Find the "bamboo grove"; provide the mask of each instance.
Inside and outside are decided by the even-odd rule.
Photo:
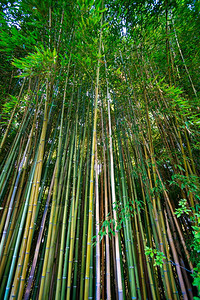
[[[1,74],[0,93],[1,97],[0,116],[1,143],[0,154],[0,299],[185,299],[196,299],[200,292],[200,221],[199,204],[200,196],[199,183],[200,161],[199,127],[200,121],[199,83],[200,73],[199,3],[194,1],[96,1],[81,0],[73,1],[15,1],[1,3]]]

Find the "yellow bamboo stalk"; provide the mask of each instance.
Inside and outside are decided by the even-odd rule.
[[[27,216],[25,228],[23,241],[21,247],[20,254],[17,265],[18,265],[15,275],[12,289],[11,294],[12,297],[16,297],[17,292],[19,283],[20,283],[20,287],[18,297],[18,299],[22,299],[25,281],[26,271],[27,273],[27,267],[29,259],[30,249],[32,240],[33,230],[35,219],[36,210],[41,176],[43,162],[43,158],[45,143],[45,139],[47,127],[48,116],[49,84],[47,79],[47,97],[45,103],[44,115],[43,124],[38,153],[37,164],[35,172],[34,177],[29,204],[29,208]],[[19,281],[21,272],[22,264],[23,266],[23,271],[21,279]]]

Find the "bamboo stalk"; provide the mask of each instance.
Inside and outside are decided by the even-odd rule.
[[[98,62],[96,74],[95,98],[94,105],[94,122],[93,127],[92,144],[91,161],[90,178],[89,199],[89,216],[88,225],[87,246],[86,266],[85,275],[85,284],[84,299],[87,300],[89,296],[89,276],[91,253],[92,232],[92,226],[93,220],[92,216],[93,210],[92,212],[93,200],[93,189],[94,183],[93,185],[94,169],[94,158],[96,139],[97,118],[97,114],[98,106],[97,108],[98,98],[99,80],[100,64],[101,46],[102,28],[100,31],[99,43],[98,56]],[[101,26],[102,24],[102,16],[101,18]]]

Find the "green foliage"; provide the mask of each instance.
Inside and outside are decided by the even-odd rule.
[[[193,253],[194,264],[196,265],[194,268],[192,276],[194,280],[193,281],[193,285],[196,286],[200,291],[200,262],[199,264],[200,255],[200,214],[197,210],[197,212],[194,211],[193,216],[189,218],[193,223],[193,221],[197,221],[198,226],[192,226],[193,232],[192,230],[193,238],[192,242],[190,242],[190,249],[192,249]],[[175,214],[178,217],[182,216],[182,214],[186,214],[188,215],[192,213],[192,209],[188,208],[187,207],[187,200],[185,199],[183,199],[179,201],[179,206],[181,207],[175,210]]]
[[[21,74],[16,77],[41,76],[41,75],[49,77],[53,71],[53,66],[56,62],[57,56],[56,50],[50,51],[48,48],[46,51],[42,45],[40,49],[36,47],[35,46],[36,52],[31,54],[30,54],[24,58],[20,59],[16,59],[16,57],[13,61],[13,65],[19,69],[23,70],[24,73]]]
[[[112,234],[114,237],[115,233],[115,220],[108,217],[110,216],[108,214],[107,219],[108,220],[104,220],[102,226],[101,224],[101,228],[99,232],[100,238],[100,242],[107,233],[106,230],[108,231],[108,235],[111,239]]]
[[[122,228],[125,224],[126,220],[129,221],[131,220],[131,216],[132,218],[136,212],[135,211],[133,207],[133,204],[130,200],[128,203],[128,200],[124,207],[121,207],[121,203],[115,203],[114,209],[117,213],[118,221],[117,225],[115,221],[115,220],[110,218],[108,213],[107,219],[103,222],[103,223],[99,232],[100,237],[101,235],[101,240],[106,234],[106,229],[107,229],[109,237],[111,237],[111,235],[115,235],[115,230],[121,230]],[[141,205],[142,205],[140,201],[138,201],[136,202],[140,210]]]
[[[197,287],[198,290],[200,290],[200,262],[198,262],[196,267],[194,268],[192,276],[194,280],[193,281],[193,285]],[[200,298],[195,297],[198,299],[200,299]],[[199,247],[200,249],[200,246]]]
[[[157,180],[156,183],[157,186],[150,188],[150,191],[153,197],[154,194],[162,194],[164,190],[166,190],[165,186],[164,188],[161,182],[159,181],[161,180]]]
[[[149,256],[154,259],[154,266],[158,266],[162,268],[163,266],[164,261],[162,261],[166,259],[166,258],[163,252],[160,251],[156,249],[152,249],[152,248],[146,246],[145,251],[145,255]]]
[[[197,253],[200,253],[200,227],[196,226],[192,226],[192,227],[194,231],[192,232],[194,236],[194,241],[192,245],[194,249]],[[198,217],[200,217],[200,214],[198,214]]]
[[[195,107],[194,99],[192,103],[185,94],[184,96],[184,94],[182,88],[172,85],[170,86],[164,82],[164,78],[160,79],[155,85],[162,93],[165,98],[168,102],[169,108],[169,112],[171,109],[175,109],[177,112],[178,116],[181,115],[185,117],[186,116],[190,116],[192,115],[192,111]]]
[[[174,185],[178,187],[181,187],[181,189],[188,189],[188,196],[190,192],[195,196],[197,200],[200,200],[200,192],[199,185],[198,183],[199,179],[197,176],[193,175],[185,176],[186,175],[177,174],[173,174],[170,181],[169,182],[170,185]]]
[[[192,230],[193,236],[193,241],[191,245],[191,248],[193,248],[195,259],[194,263],[195,263],[196,267],[195,265],[192,276],[194,280],[193,281],[193,285],[197,287],[200,294],[200,213],[194,215],[198,218],[198,226],[192,226],[193,232]]]
[[[17,97],[13,96],[14,95],[9,95],[8,101],[5,101],[7,102],[3,104],[3,108],[2,112],[3,114],[7,114],[11,112],[14,107],[18,102],[18,101]]]
[[[18,98],[12,95],[8,95],[10,96],[8,97],[6,102],[2,105],[1,117],[0,124],[4,126],[5,125],[7,125],[8,121],[7,121],[9,118],[14,108],[16,108],[16,107],[19,103]],[[17,126],[16,122],[16,118],[13,123],[15,124],[15,128]],[[22,103],[24,101],[21,101],[21,105]]]
[[[175,215],[177,215],[178,219],[182,214],[186,213],[184,214],[190,215],[188,214],[192,211],[191,210],[187,208],[187,201],[186,199],[181,199],[179,202],[179,206],[181,207],[175,210]]]

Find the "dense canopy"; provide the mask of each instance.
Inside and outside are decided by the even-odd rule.
[[[57,0],[23,0],[9,1],[5,0],[0,3],[0,206],[0,299],[147,299],[200,299],[200,189],[200,87],[199,83],[200,73],[200,2],[185,0],[142,1],[114,0]]]

